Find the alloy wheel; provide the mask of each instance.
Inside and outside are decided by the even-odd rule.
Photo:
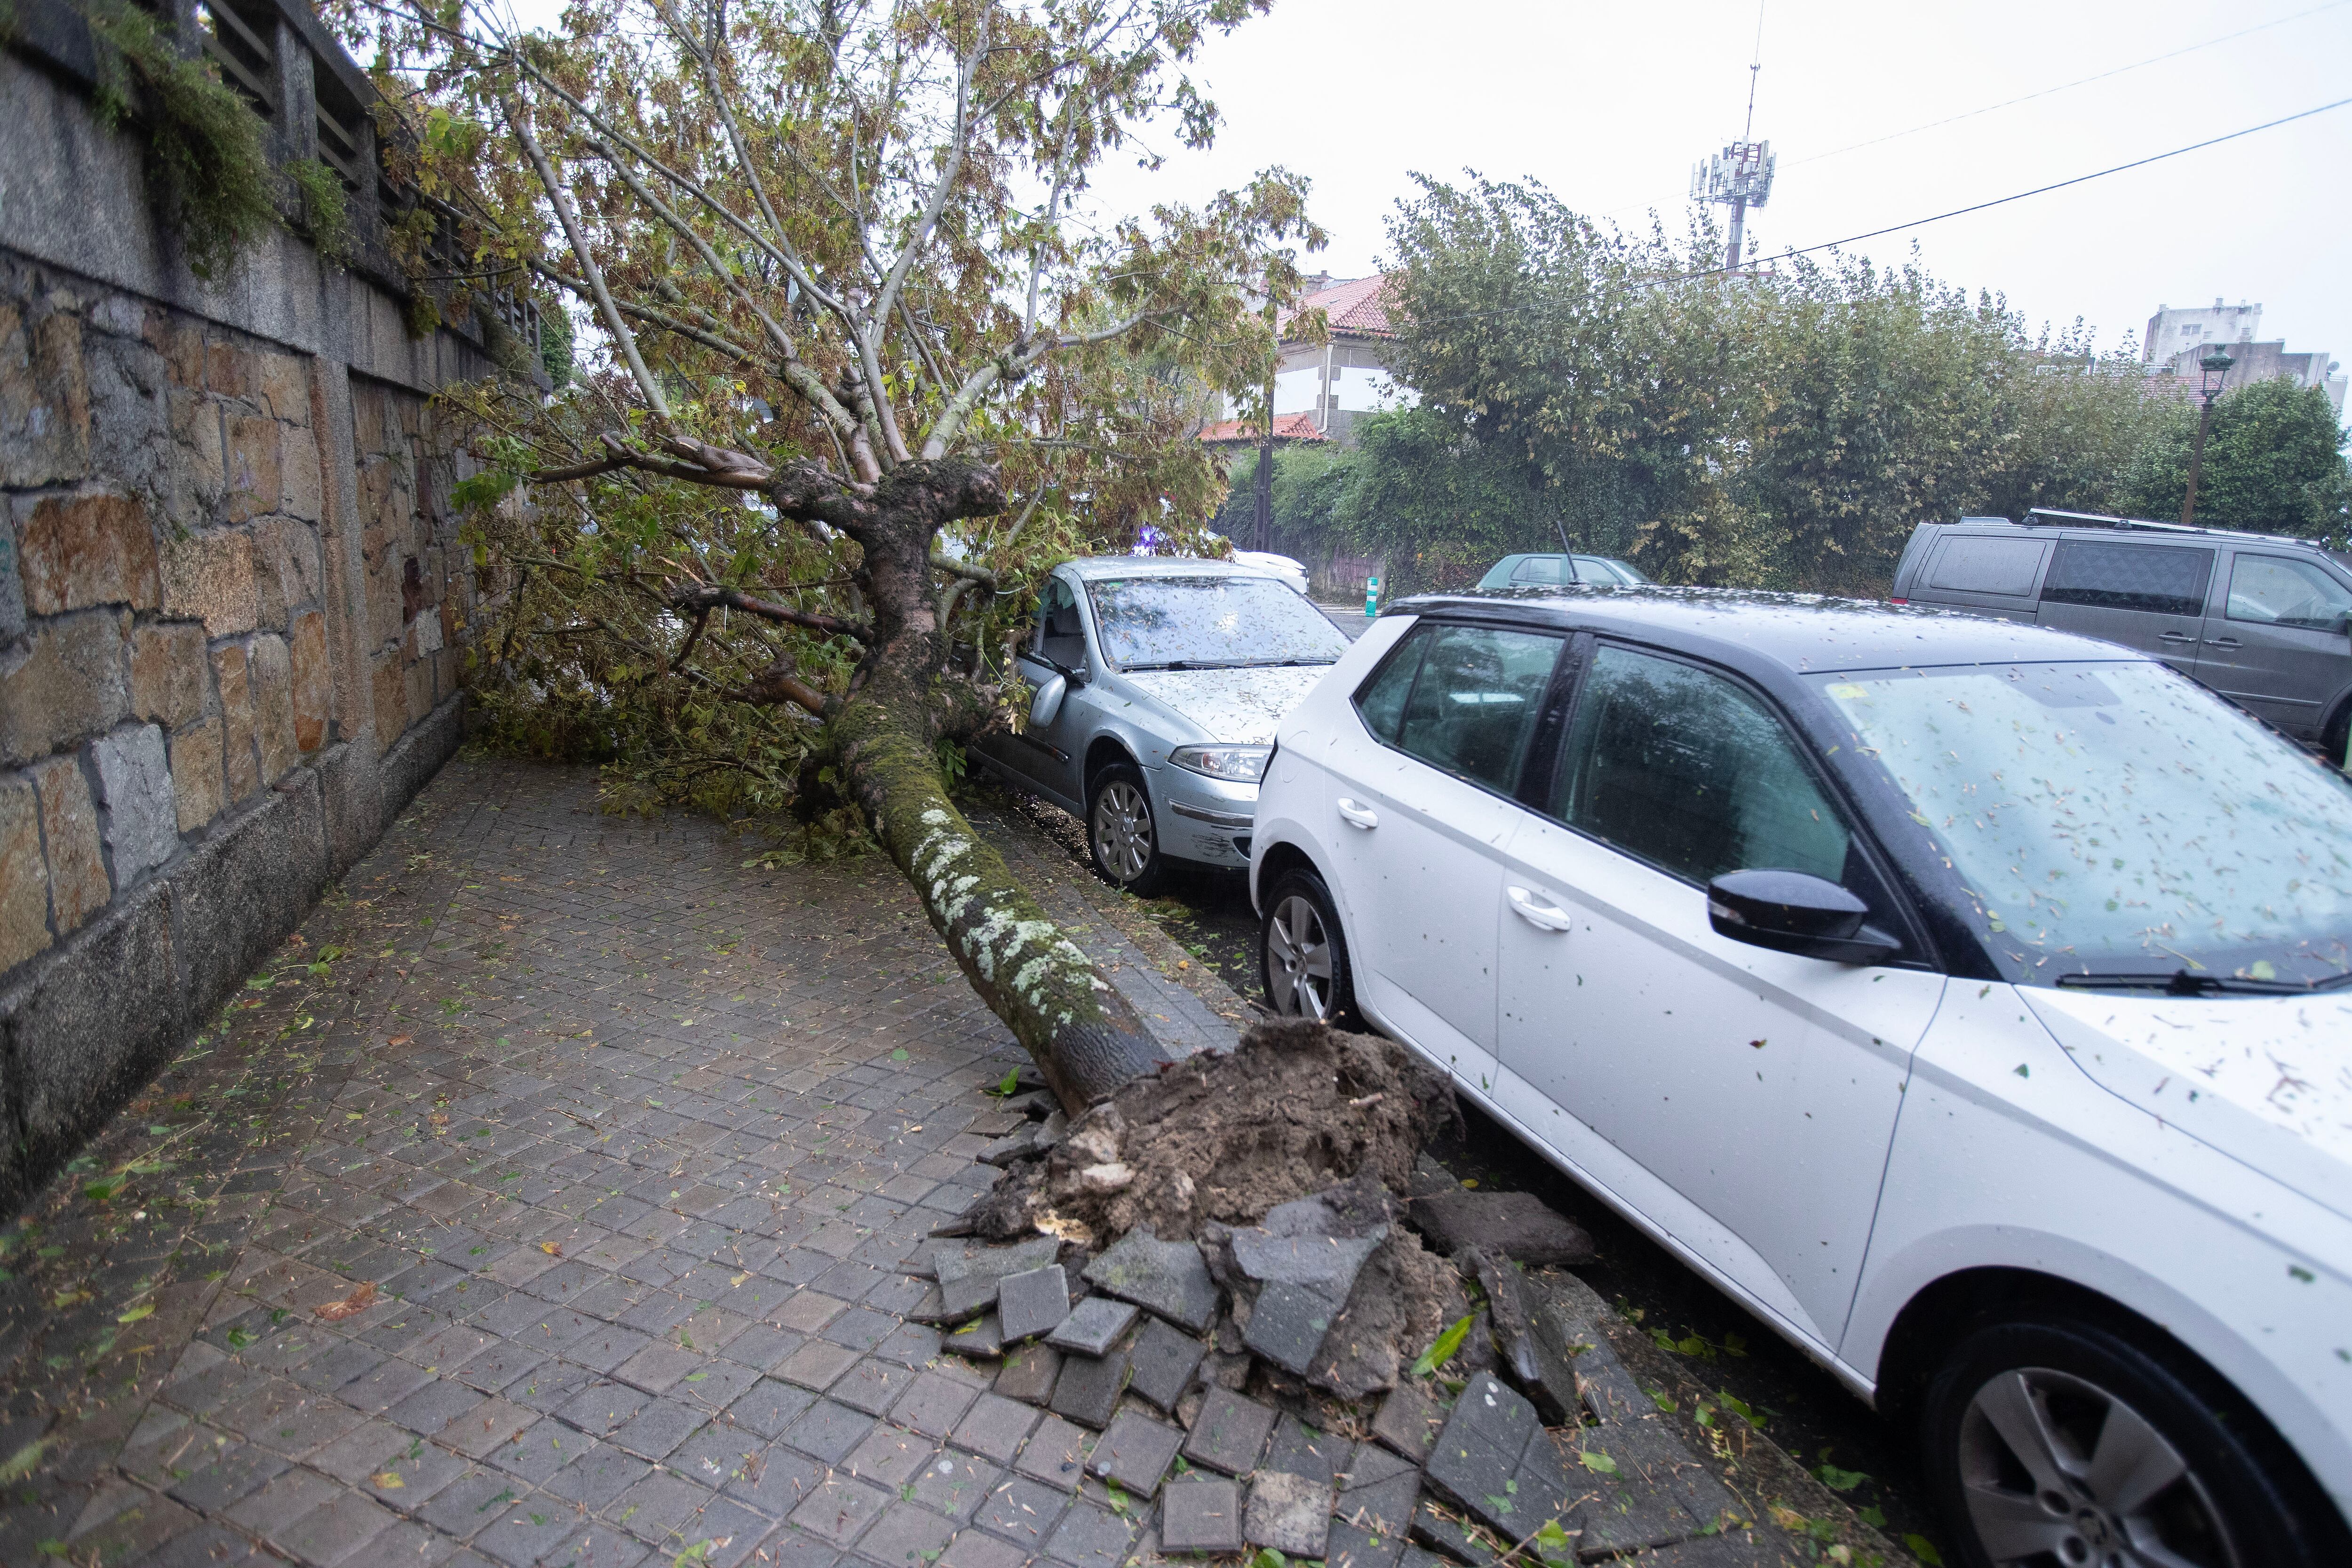
[[[1281,1016],[1323,1020],[1328,1017],[1334,972],[1331,946],[1319,911],[1310,899],[1294,893],[1279,900],[1265,931],[1266,966],[1275,1010]]]
[[[1098,860],[1118,882],[1124,884],[1139,879],[1153,857],[1154,844],[1150,808],[1141,789],[1123,778],[1106,784],[1097,796],[1094,811],[1094,844]]]
[[[1976,1391],[1962,1419],[1958,1448],[1961,1487],[1970,1521],[1987,1557],[1996,1565],[2042,1568],[2244,1568],[2206,1487],[2169,1438],[2129,1405],[2083,1378],[2045,1367],[2002,1371]]]

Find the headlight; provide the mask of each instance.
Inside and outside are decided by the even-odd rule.
[[[1255,784],[1263,779],[1271,748],[1261,745],[1235,746],[1183,746],[1171,752],[1170,760],[1180,767],[1224,782]]]

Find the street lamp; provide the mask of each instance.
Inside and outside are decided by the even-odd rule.
[[[2214,404],[2234,363],[2233,358],[2217,347],[2200,360],[2202,405],[2181,521],[2183,527],[2192,527],[2203,454]]]

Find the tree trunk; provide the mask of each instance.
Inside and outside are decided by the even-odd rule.
[[[937,747],[942,739],[970,740],[988,725],[993,714],[971,682],[946,673],[947,638],[930,591],[929,552],[940,525],[958,518],[993,514],[1003,504],[993,468],[963,458],[903,464],[877,486],[874,509],[845,525],[866,553],[861,574],[874,614],[874,639],[849,696],[829,718],[828,730],[845,792],[908,881],[976,993],[1021,1040],[1064,1105],[1075,1112],[1171,1058],[1087,955],[1068,941],[949,799]]]

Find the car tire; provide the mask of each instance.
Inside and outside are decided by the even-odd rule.
[[[1341,1027],[1357,1026],[1351,965],[1342,928],[1328,887],[1314,871],[1299,868],[1278,876],[1265,901],[1260,938],[1261,982],[1267,1004],[1278,1017],[1312,1019]]]
[[[2209,1369],[2082,1319],[2062,1317],[1982,1326],[1963,1339],[1929,1384],[1921,1406],[1927,1478],[1958,1549],[1954,1560],[1979,1568],[2052,1564],[2096,1568],[2164,1559],[2214,1568],[2316,1568],[2336,1557],[2342,1521],[2293,1454],[2250,1406]],[[2168,1548],[2171,1559],[2134,1552],[2131,1541]],[[2131,1446],[2104,1453],[2109,1441]]]
[[[1090,857],[1097,873],[1120,889],[1143,897],[1154,896],[1167,881],[1167,858],[1161,848],[1147,786],[1140,772],[1129,763],[1117,763],[1103,768],[1089,784],[1086,837]]]
[[[2352,763],[2352,758],[2347,758],[2347,744],[2352,744],[2352,702],[2347,702],[2336,715],[2323,733],[2320,745],[2326,761],[2339,770],[2347,770],[2347,763]]]

